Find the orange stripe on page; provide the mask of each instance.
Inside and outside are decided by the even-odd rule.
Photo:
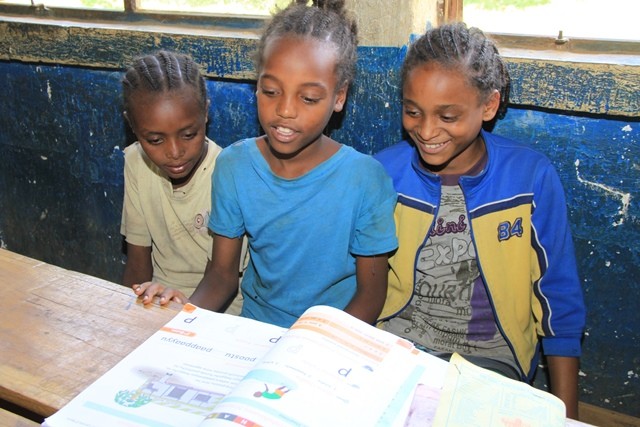
[[[409,349],[413,351],[414,347],[414,346],[410,341],[400,338],[398,338],[397,343],[400,346]]]
[[[391,348],[387,343],[381,342],[372,336],[368,336],[356,333],[351,328],[345,327],[341,324],[324,317],[319,317],[311,315],[303,315],[290,329],[303,329],[310,330],[328,337],[346,347],[377,361],[381,361]]]
[[[188,303],[183,306],[182,311],[186,312],[187,313],[193,313],[196,309],[197,308],[195,305]]]
[[[334,331],[328,330],[323,327],[319,327],[314,325],[297,324],[290,329],[302,329],[311,331],[328,337],[333,341],[350,350],[363,355],[368,358],[377,362],[381,362],[384,358],[384,355],[388,352],[388,348],[379,346],[370,341],[363,344],[346,338],[348,336],[340,336],[335,334]],[[364,340],[360,339],[361,343]],[[373,347],[369,345],[374,344]]]
[[[197,334],[194,332],[165,326],[160,329],[160,330],[166,332],[172,333],[183,336],[194,336]]]

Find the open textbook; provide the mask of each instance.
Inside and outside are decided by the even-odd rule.
[[[467,361],[462,357],[454,353],[451,358],[440,399],[444,403],[438,406],[433,423],[433,427],[475,427],[498,426],[522,426],[535,427],[564,426],[566,409],[564,403],[558,398],[546,392],[534,388],[525,383],[511,380],[499,374],[479,367]]]
[[[426,381],[436,388],[443,384],[447,363],[418,351],[408,342],[359,320],[339,310],[325,306],[311,307],[289,330],[241,317],[216,313],[188,304],[173,319],[55,414],[45,420],[44,425],[52,427],[85,426],[181,426],[293,426],[403,426],[416,385]]]
[[[43,423],[49,427],[91,426],[96,427],[141,426],[178,427],[274,427],[307,426],[311,427],[370,426],[414,427],[421,426],[534,426],[557,427],[585,425],[564,418],[564,407],[561,401],[549,394],[474,366],[455,354],[450,363],[416,350],[409,342],[365,323],[339,310],[325,306],[312,307],[289,329],[231,315],[216,313],[188,304],[174,318],[115,366]]]

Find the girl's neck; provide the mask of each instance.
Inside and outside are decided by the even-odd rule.
[[[297,178],[307,173],[328,159],[339,150],[341,144],[322,134],[319,139],[303,148],[299,151],[288,155],[284,155],[274,151],[270,145],[266,136],[259,137],[257,140],[258,147],[273,173],[280,177],[287,179],[292,179]]]

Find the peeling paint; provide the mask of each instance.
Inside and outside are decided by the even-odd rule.
[[[628,212],[629,207],[631,199],[631,194],[619,191],[612,187],[599,183],[586,180],[581,177],[579,169],[580,161],[579,159],[576,159],[575,164],[576,176],[578,181],[591,187],[597,189],[602,190],[607,193],[610,193],[617,197],[621,198],[621,207],[617,214],[620,216],[619,220],[611,224],[615,227],[623,224]]]

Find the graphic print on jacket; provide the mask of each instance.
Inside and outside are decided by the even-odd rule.
[[[471,237],[463,193],[459,186],[442,186],[441,208],[417,259],[414,295],[409,306],[398,318],[390,320],[389,328],[431,350],[448,353],[457,352],[462,354],[482,356],[488,353],[517,369],[512,353],[498,328],[478,267],[475,249]]]

